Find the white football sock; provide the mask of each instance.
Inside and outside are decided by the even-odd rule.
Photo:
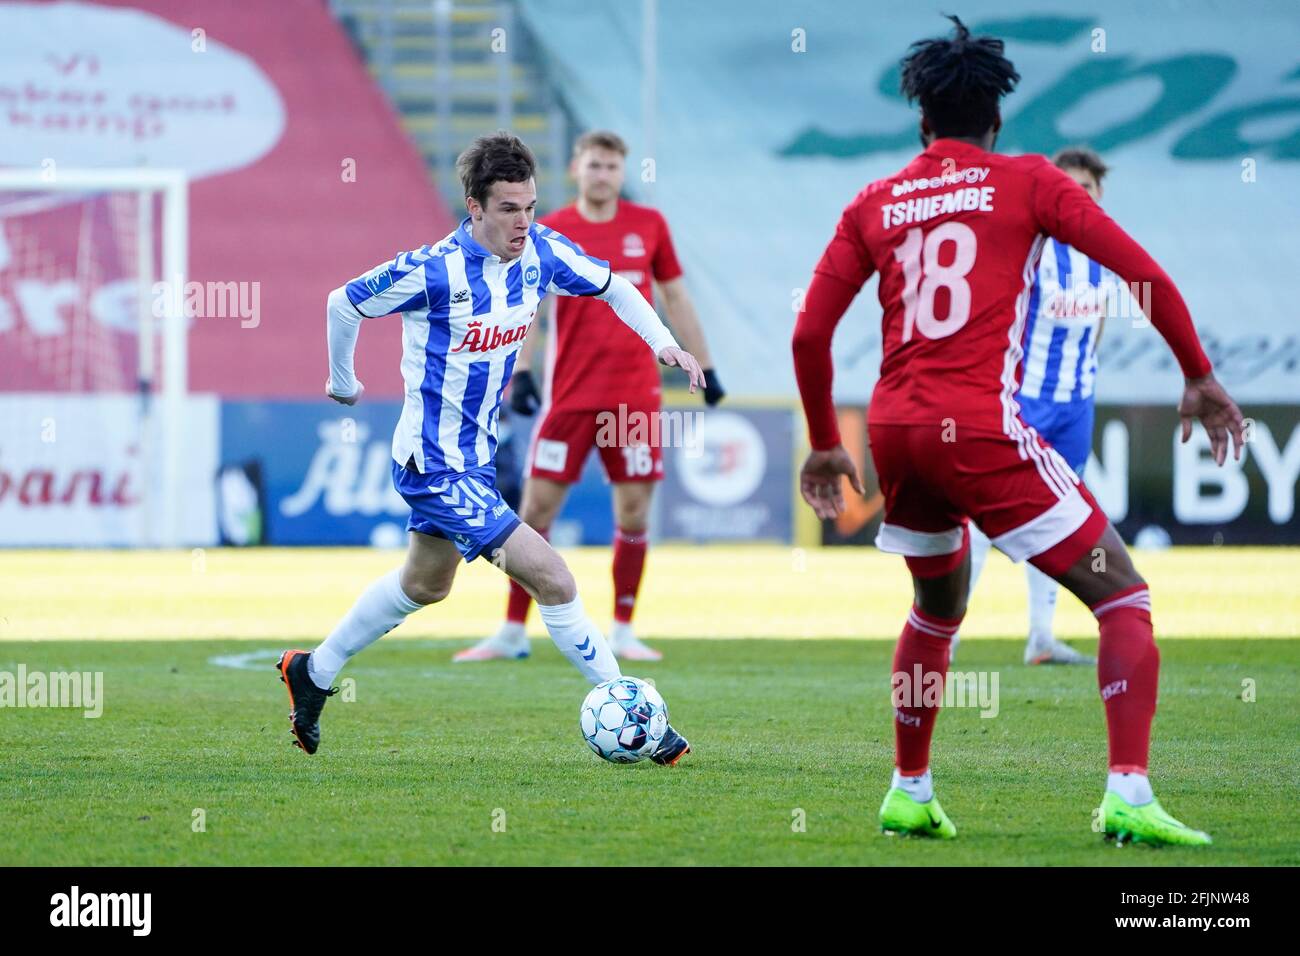
[[[513,646],[527,644],[526,628],[523,623],[511,621],[504,621],[495,636],[499,643]]]
[[[634,632],[630,623],[620,622],[615,621],[611,623],[607,638],[611,648],[618,647],[634,636]]]
[[[1040,644],[1049,644],[1053,636],[1053,623],[1059,587],[1056,581],[1032,565],[1026,565],[1029,600],[1029,632],[1031,641]]]
[[[1115,793],[1132,806],[1137,806],[1151,802],[1155,798],[1147,776],[1140,773],[1122,773],[1110,772],[1107,779],[1106,790]]]
[[[905,777],[900,775],[899,771],[894,769],[891,786],[901,788],[915,800],[921,803],[927,802],[933,798],[933,789],[931,772],[928,768],[925,773],[919,776],[911,776]]]
[[[979,577],[983,569],[992,545],[991,540],[971,521],[969,525],[970,547],[970,578],[968,590],[968,599],[972,595]],[[960,632],[952,635],[950,658],[955,656],[955,652],[960,640]]]
[[[322,689],[327,689],[349,658],[397,626],[410,614],[423,607],[408,598],[400,586],[400,569],[396,569],[377,580],[363,593],[326,639],[309,657],[308,670],[312,681]]]
[[[971,564],[968,596],[972,594],[983,569],[992,546],[992,542],[972,521],[969,525],[970,543],[970,554]]]
[[[593,685],[621,676],[618,665],[602,634],[586,614],[580,597],[566,604],[548,606],[538,604],[538,610],[551,638],[559,650],[584,676]]]

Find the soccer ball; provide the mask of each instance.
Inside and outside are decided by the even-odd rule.
[[[580,712],[580,726],[584,738],[593,751],[606,760],[617,763],[635,763],[653,754],[659,746],[668,725],[668,712],[666,703],[654,687],[638,678],[622,677],[596,685],[584,699]]]

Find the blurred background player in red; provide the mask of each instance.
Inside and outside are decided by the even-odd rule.
[[[608,641],[615,655],[628,660],[655,661],[663,654],[639,641],[632,628],[632,618],[647,556],[647,527],[654,487],[663,477],[662,449],[656,444],[602,444],[598,439],[600,413],[634,415],[658,415],[662,402],[660,376],[653,359],[646,361],[644,345],[602,302],[563,302],[556,308],[553,333],[547,340],[544,390],[539,390],[530,369],[543,322],[536,323],[524,346],[512,380],[510,406],[517,414],[541,414],[529,447],[520,517],[545,537],[562,508],[572,484],[578,481],[591,448],[596,447],[611,484],[615,526],[612,566],[615,605]],[[570,169],[577,186],[577,202],[540,218],[540,222],[565,234],[588,254],[603,258],[653,303],[653,284],[658,286],[670,328],[705,369],[705,404],[714,406],[724,397],[664,219],[657,210],[621,198],[628,147],[621,137],[610,131],[590,131],[576,139]],[[511,583],[505,621],[496,633],[453,656],[457,662],[526,658],[530,654],[525,624],[531,601],[526,591]]]
[[[832,395],[832,337],[836,325],[869,276],[879,272],[883,358],[868,412],[869,445],[885,502],[877,547],[904,556],[914,583],[913,604],[895,650],[892,682],[897,765],[879,814],[882,831],[953,839],[957,830],[934,796],[929,745],[941,700],[922,688],[944,683],[952,640],[966,612],[970,572],[969,519],[1014,561],[1028,560],[1087,604],[1099,622],[1098,680],[1109,737],[1109,770],[1100,810],[1106,836],[1158,844],[1208,844],[1211,837],[1174,819],[1157,802],[1146,774],[1159,671],[1148,590],[1119,535],[1068,463],[1021,419],[1015,397],[1023,377],[1023,334],[1036,269],[1047,237],[1060,240],[1142,290],[1147,318],[1172,349],[1186,378],[1179,410],[1185,442],[1196,419],[1204,423],[1217,463],[1224,462],[1231,438],[1239,459],[1244,435],[1242,414],[1215,378],[1183,299],[1164,270],[1098,206],[1076,181],[1041,155],[1007,156],[992,153],[1001,124],[1000,101],[1020,79],[997,38],[975,37],[954,17],[953,36],[917,42],[901,64],[903,95],[920,103],[923,152],[899,172],[870,184],[850,202],[816,268],[793,337],[795,369],[813,448],[801,472],[801,492],[820,518],[832,519],[844,510],[843,479],[864,493],[855,463],[841,444]],[[1013,803],[1013,812],[1030,824],[1041,808]]]

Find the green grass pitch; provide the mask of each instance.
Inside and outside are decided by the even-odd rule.
[[[395,553],[354,550],[155,552],[9,552],[0,554],[0,671],[102,671],[105,709],[97,720],[70,709],[0,708],[0,864],[56,865],[371,864],[615,864],[1300,865],[1300,821],[1275,809],[1300,783],[1296,744],[1300,737],[1300,606],[1297,550],[1176,550],[1136,556],[1152,587],[1163,664],[1151,775],[1166,809],[1216,838],[1206,849],[1114,848],[1089,827],[1106,770],[1103,714],[1092,669],[1022,667],[1023,575],[1003,561],[990,562],[953,669],[998,674],[999,714],[988,719],[971,707],[943,711],[932,755],[938,793],[960,832],[947,844],[881,837],[874,818],[893,764],[888,679],[892,644],[909,602],[902,564],[871,551],[771,548],[654,550],[638,616],[643,634],[666,650],[665,662],[627,668],[655,681],[696,750],[679,768],[605,765],[582,744],[576,714],[586,686],[537,630],[532,660],[452,666],[450,655],[493,624],[504,603],[499,575],[487,566],[464,568],[455,595],[364,652],[340,676],[353,700],[336,697],[325,708],[321,752],[309,758],[289,745],[286,696],[272,667],[278,648],[312,645],[368,581],[400,559]],[[568,552],[592,616],[605,621],[609,598],[607,551]],[[1063,596],[1059,632],[1095,650],[1091,617]]]

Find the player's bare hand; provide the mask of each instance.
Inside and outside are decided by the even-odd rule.
[[[689,391],[693,394],[697,388],[705,387],[705,379],[703,371],[697,359],[688,352],[679,348],[669,347],[658,352],[658,359],[661,364],[670,367],[680,367],[689,377]]]
[[[1181,441],[1185,443],[1190,439],[1194,420],[1200,420],[1210,437],[1212,452],[1217,464],[1222,465],[1226,459],[1230,435],[1233,442],[1234,460],[1240,460],[1244,441],[1244,420],[1239,408],[1211,373],[1203,378],[1187,380],[1178,410],[1181,421]]]
[[[362,395],[364,391],[364,386],[358,379],[356,389],[351,395],[345,396],[336,395],[332,390],[331,382],[327,379],[325,386],[325,390],[327,397],[334,401],[346,406],[350,406],[355,405]]]
[[[847,477],[852,488],[860,495],[865,495],[865,490],[855,463],[841,444],[831,449],[811,452],[802,467],[799,486],[803,497],[820,519],[833,519],[844,512],[845,506],[842,478]]]

